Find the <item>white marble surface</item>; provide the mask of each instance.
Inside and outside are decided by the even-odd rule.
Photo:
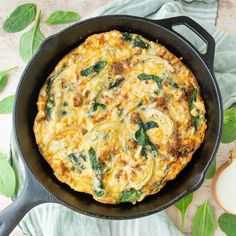
[[[0,99],[1,99],[10,94],[14,94],[18,82],[21,74],[26,64],[21,59],[19,55],[19,39],[22,32],[12,34],[6,33],[2,30],[2,25],[4,20],[17,5],[28,2],[34,2],[37,4],[38,8],[42,10],[41,24],[41,28],[45,35],[48,36],[59,31],[68,25],[49,26],[44,23],[48,15],[55,10],[71,10],[76,11],[80,14],[82,18],[92,11],[112,0],[98,0],[94,1],[88,0],[49,0],[45,1],[41,0],[37,1],[21,0],[0,0],[0,70],[9,68],[13,66],[18,66],[18,70],[11,73],[7,86],[1,94],[0,92]],[[217,23],[218,27],[236,36],[236,0],[220,0],[220,5]],[[191,219],[198,205],[207,199],[215,208],[217,217],[223,212],[216,203],[212,197],[210,189],[211,181],[206,181],[201,188],[195,192],[193,202],[187,212],[185,232],[187,235],[191,235]],[[0,152],[7,153],[8,154],[11,128],[11,115],[0,115]],[[217,167],[227,159],[228,153],[231,149],[236,147],[236,142],[226,145],[221,145],[217,155]],[[175,207],[170,207],[167,211],[174,223],[179,227],[181,223],[181,219],[180,214]],[[10,204],[11,200],[0,195],[0,210],[3,209]],[[18,227],[11,233],[11,236],[22,236],[24,235]],[[214,236],[218,236],[225,235],[218,228]]]

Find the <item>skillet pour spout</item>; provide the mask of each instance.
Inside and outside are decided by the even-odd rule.
[[[0,235],[4,236],[9,234],[25,214],[36,205],[49,202],[61,204],[79,213],[95,217],[107,219],[131,219],[146,216],[163,210],[172,205],[183,197],[199,188],[204,180],[205,174],[219,146],[222,126],[222,102],[220,92],[213,71],[213,67],[215,43],[211,35],[192,19],[183,16],[160,20],[151,20],[138,17],[123,15],[97,17],[79,22],[48,38],[43,42],[40,48],[28,64],[22,76],[17,89],[13,117],[13,143],[12,148],[13,156],[18,156],[22,161],[25,168],[25,180],[24,187],[19,197],[8,207],[0,213]],[[94,201],[92,197],[82,193],[75,192],[66,185],[57,180],[48,164],[42,157],[34,138],[33,125],[37,110],[36,103],[40,89],[48,76],[62,57],[76,47],[92,34],[109,31],[116,29],[123,32],[130,32],[139,34],[152,41],[156,41],[165,46],[175,55],[183,58],[184,64],[188,66],[196,78],[201,89],[201,94],[206,107],[207,128],[204,141],[193,157],[191,161],[179,175],[174,180],[169,182],[159,193],[146,198],[141,202],[135,205],[124,203],[117,205],[107,205]],[[184,25],[197,34],[207,45],[206,53],[202,54],[187,40],[181,35],[174,31],[172,27],[176,25]]]

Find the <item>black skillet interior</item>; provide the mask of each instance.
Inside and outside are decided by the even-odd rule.
[[[211,61],[204,62],[197,52],[187,42],[164,26],[169,20],[153,22],[142,18],[127,16],[107,16],[93,19],[76,24],[59,33],[47,39],[37,54],[28,65],[23,75],[20,83],[18,89],[15,106],[14,121],[14,130],[18,147],[27,165],[35,176],[45,187],[50,192],[54,195],[66,205],[81,213],[104,218],[123,219],[133,218],[147,215],[164,209],[172,204],[184,195],[197,189],[203,181],[205,171],[218,147],[221,128],[222,116],[220,95],[211,70],[206,64],[211,65]],[[108,31],[115,29],[125,32],[132,32],[140,34],[150,40],[156,41],[157,40],[177,56],[182,56],[184,62],[192,71],[196,77],[201,88],[201,92],[206,106],[206,115],[208,126],[204,142],[200,148],[194,155],[193,159],[183,171],[178,176],[175,180],[169,182],[160,193],[153,196],[148,197],[140,203],[134,206],[131,204],[121,204],[114,206],[107,205],[99,203],[93,200],[91,196],[73,191],[66,185],[61,183],[55,178],[51,169],[41,156],[36,145],[32,127],[37,110],[36,103],[38,94],[47,77],[52,71],[60,59],[71,50],[76,47],[90,35],[96,33]],[[182,16],[182,21],[189,19]]]

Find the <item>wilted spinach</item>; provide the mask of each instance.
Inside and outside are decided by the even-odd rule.
[[[143,74],[139,74],[138,77],[141,81],[147,80],[151,80],[155,81],[159,89],[162,89],[162,81],[159,76],[153,75],[142,73]]]
[[[122,35],[126,41],[131,41],[132,37],[132,34],[130,33],[125,32],[123,33],[122,34]]]
[[[119,197],[119,201],[120,203],[123,202],[131,202],[133,203],[137,201],[138,199],[142,194],[142,190],[137,190],[133,188],[130,189],[126,190],[125,190],[121,193]]]
[[[83,70],[82,69],[80,73],[81,75],[82,76],[87,76],[95,72],[98,73],[107,65],[107,62],[105,61],[98,61],[98,62],[91,66]]]
[[[119,86],[120,84],[124,79],[123,78],[120,78],[116,79],[116,81],[112,84],[111,82],[108,87],[110,89],[112,89]]]
[[[150,46],[149,43],[148,43],[144,41],[143,40],[141,36],[136,36],[135,40],[134,38],[134,44],[133,42],[134,46],[135,46],[143,48],[148,48]]]

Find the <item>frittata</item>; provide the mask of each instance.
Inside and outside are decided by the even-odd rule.
[[[108,204],[116,204],[124,202],[130,202],[134,204],[143,200],[146,196],[154,194],[161,190],[168,181],[174,179],[190,160],[203,141],[206,129],[205,106],[200,94],[200,89],[192,72],[174,55],[161,44],[152,42],[137,34],[112,30],[112,31],[92,35],[60,61],[48,78],[40,91],[37,104],[38,110],[34,124],[35,137],[41,153],[53,170],[56,177],[62,182],[67,184],[76,191],[91,194],[95,200]]]

